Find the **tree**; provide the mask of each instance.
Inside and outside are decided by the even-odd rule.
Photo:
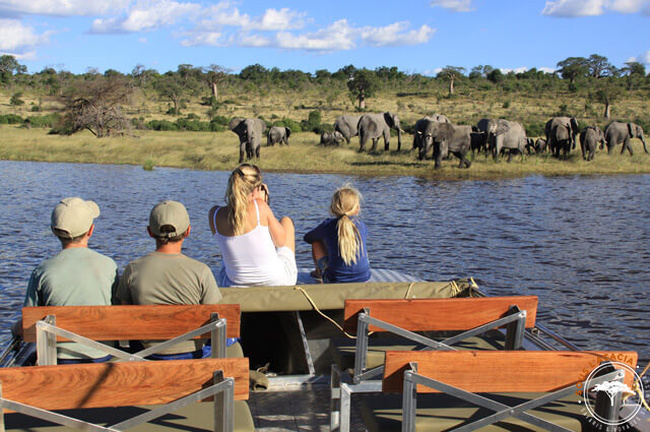
[[[18,62],[14,56],[10,55],[2,55],[0,58],[0,83],[8,83],[14,74],[24,73],[28,72],[26,66],[22,65]]]
[[[505,76],[500,69],[496,68],[494,69],[493,69],[488,73],[486,77],[489,81],[494,83],[495,84],[502,83],[505,78]]]
[[[129,130],[130,126],[129,120],[122,110],[122,105],[127,103],[131,90],[126,79],[120,76],[110,77],[111,78],[100,76],[95,79],[78,82],[71,86],[62,98],[65,108],[60,132],[70,135],[84,129],[88,130],[98,138],[124,134]]]
[[[603,116],[605,119],[609,119],[611,115],[611,105],[615,102],[620,99],[623,93],[621,88],[616,83],[613,77],[607,77],[598,81],[598,85],[593,97],[596,101],[604,104],[605,106]]]
[[[574,84],[577,78],[586,76],[588,72],[588,68],[587,61],[584,57],[570,57],[566,59],[557,63],[558,71],[561,75],[563,79],[568,79],[571,86]]]
[[[367,97],[372,97],[379,88],[378,80],[374,72],[364,68],[365,69],[357,69],[354,74],[353,78],[347,82],[348,89],[359,103],[359,109],[363,110],[366,106],[365,101]]]
[[[606,57],[595,54],[592,54],[586,61],[589,76],[597,79],[608,76],[616,76],[617,69],[610,63]]]
[[[464,76],[465,67],[462,67],[447,66],[441,70],[436,76],[445,80],[449,83],[449,95],[453,95],[454,91],[454,84],[456,79],[460,77]]]
[[[168,99],[172,102],[173,106],[172,113],[177,116],[180,114],[181,103],[186,93],[186,90],[176,78],[176,77],[172,72],[168,72],[155,82],[155,88],[163,98]]]
[[[631,90],[640,86],[643,79],[645,78],[646,74],[645,66],[638,62],[626,62],[624,67],[620,70],[622,76],[626,77],[627,90]]]
[[[204,69],[205,75],[205,79],[207,82],[212,94],[212,96],[215,102],[218,100],[218,87],[220,83],[227,79],[231,70],[222,66],[213,64],[208,67]]]

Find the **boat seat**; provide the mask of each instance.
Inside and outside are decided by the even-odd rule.
[[[384,364],[386,351],[412,351],[426,349],[425,345],[416,343],[403,338],[380,337],[376,338],[370,337],[368,340],[368,345],[366,363],[366,369],[372,369],[380,366]],[[505,336],[502,332],[495,330],[491,330],[481,335],[469,337],[460,341],[453,345],[454,348],[461,350],[494,350],[505,349]],[[354,369],[354,365],[356,344],[355,340],[348,338],[335,338],[330,340],[329,352],[338,368],[343,371],[348,371]],[[433,340],[442,341],[446,338],[440,337],[434,337],[430,333],[426,335]]]
[[[355,341],[338,339],[331,342],[330,350],[335,362],[332,366],[331,373],[330,429],[349,432],[351,393],[369,393],[381,391],[381,376],[386,351],[454,350],[469,350],[522,349],[524,329],[534,327],[538,300],[537,296],[512,296],[508,297],[413,299],[354,299],[346,300],[344,314],[344,330],[357,335]],[[390,338],[380,337],[388,334],[392,338],[400,337],[392,346]],[[501,327],[506,329],[505,335],[495,329]]]
[[[633,371],[636,366],[637,352],[536,351],[449,351],[405,352],[387,351],[382,384],[382,394],[362,399],[362,416],[369,432],[401,431],[406,432],[452,431],[456,429],[490,431],[533,431],[555,429],[559,426],[571,431],[581,431],[589,428],[594,420],[586,412],[582,394],[579,390],[604,382],[619,381],[631,386],[634,377],[615,363],[622,359]],[[611,412],[599,412],[603,419],[618,415],[615,408],[610,408],[610,396],[600,391],[597,396],[601,400],[592,405]],[[598,365],[607,365],[602,372],[591,377],[589,385],[582,382]],[[612,406],[619,406],[621,394]]]
[[[127,305],[105,306],[53,306],[25,307],[22,311],[23,338],[25,342],[37,344],[37,365],[56,365],[56,342],[72,340],[77,343],[102,350],[120,360],[141,361],[147,356],[161,351],[181,341],[212,338],[213,357],[225,357],[237,355],[237,350],[242,351],[238,343],[226,350],[226,338],[238,338],[240,334],[240,307],[236,304],[217,304],[213,305]],[[113,346],[113,341],[128,341],[130,340],[162,341],[160,343],[136,353],[126,352]]]
[[[57,365],[0,369],[0,384],[2,388],[1,409],[14,411],[4,415],[5,430],[32,432],[36,430],[58,432],[64,429],[103,430],[128,430],[147,432],[157,430],[193,431],[198,430],[254,432],[254,423],[246,401],[248,397],[248,358],[220,358],[216,359],[174,360],[163,362],[128,362],[74,365]],[[213,402],[207,402],[212,396]]]

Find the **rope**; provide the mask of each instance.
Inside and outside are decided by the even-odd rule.
[[[313,300],[305,290],[301,287],[297,285],[293,288],[303,293],[306,298],[311,305],[314,310],[320,315],[326,319],[339,329],[345,336],[351,339],[356,339],[356,336],[351,335],[346,332],[337,322],[330,317],[323,313],[317,306]]]
[[[650,368],[650,364],[649,362],[639,376],[638,374],[639,380],[635,381],[633,386],[633,390],[635,391],[646,410],[650,411],[650,407],[644,397],[644,395],[642,389],[641,379]]]

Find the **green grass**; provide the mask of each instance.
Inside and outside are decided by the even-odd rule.
[[[312,133],[291,134],[291,146],[261,147],[261,160],[255,161],[264,171],[306,173],[334,173],[358,175],[403,175],[424,176],[441,179],[483,179],[517,177],[535,174],[554,176],[560,175],[623,174],[650,173],[650,156],[644,153],[640,141],[633,140],[634,156],[620,155],[620,146],[609,156],[606,151],[599,151],[592,162],[583,161],[579,152],[575,150],[567,160],[559,160],[548,155],[514,156],[509,164],[503,159],[497,162],[482,155],[474,157],[471,169],[457,169],[458,161],[455,157],[442,163],[442,169],[434,172],[433,161],[419,161],[411,149],[412,137],[407,134],[403,136],[402,151],[396,151],[396,136],[391,141],[391,151],[381,151],[358,153],[358,137],[353,138],[351,144],[335,148],[318,146],[319,136]],[[0,159],[9,160],[137,165],[146,167],[175,167],[202,170],[231,170],[238,165],[239,149],[237,136],[231,132],[208,133],[198,132],[170,132],[136,131],[137,137],[96,138],[86,131],[69,137],[47,134],[47,130],[34,128],[29,130],[11,125],[0,126]],[[381,140],[377,149],[384,149]]]

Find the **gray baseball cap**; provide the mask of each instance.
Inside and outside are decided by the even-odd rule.
[[[93,201],[87,201],[77,197],[63,198],[55,207],[51,216],[51,227],[57,236],[71,239],[87,233],[93,223],[93,220],[100,215],[100,210],[98,205]]]
[[[175,201],[167,200],[156,205],[151,211],[149,219],[149,227],[153,235],[157,237],[163,237],[170,238],[179,236],[185,233],[190,225],[190,221],[188,213],[185,207],[182,203]],[[164,226],[170,226],[173,230],[162,232],[160,229]]]

